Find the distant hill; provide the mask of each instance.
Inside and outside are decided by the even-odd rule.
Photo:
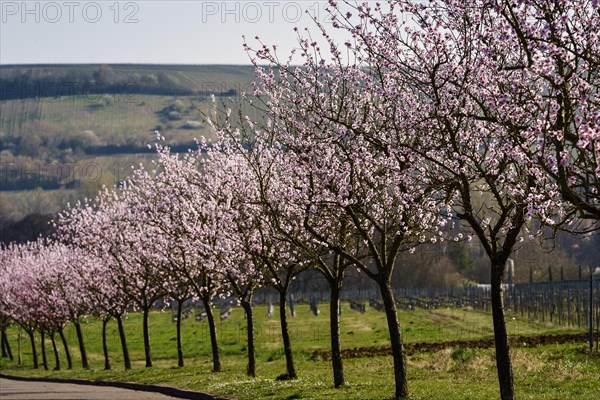
[[[234,95],[245,89],[253,79],[253,68],[249,66],[215,65],[158,65],[103,64],[99,65],[0,65],[0,101],[30,98],[59,98],[79,95],[90,96],[102,94],[119,94],[130,95],[141,94],[164,95]]]
[[[196,147],[194,140],[202,136],[210,138],[212,133],[202,120],[211,110],[210,95],[215,95],[221,107],[229,101],[234,107],[241,92],[248,90],[254,78],[254,67],[225,65],[103,65],[1,65],[0,73],[0,191],[19,191],[39,188],[51,190],[79,187],[76,177],[54,179],[59,164],[65,171],[71,163],[96,162],[100,156],[104,165],[121,164],[128,155],[152,156],[153,151],[147,147],[156,141],[157,130],[175,150],[184,151]],[[256,110],[247,110],[250,115]]]

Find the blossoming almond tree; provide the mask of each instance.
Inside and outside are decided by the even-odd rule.
[[[118,200],[111,203],[109,209],[102,211],[111,213],[112,219],[110,227],[112,245],[109,253],[117,260],[115,264],[120,270],[118,275],[122,281],[121,287],[133,305],[143,312],[143,332],[146,367],[152,367],[152,363],[149,324],[150,311],[156,301],[167,294],[169,278],[164,267],[164,259],[154,249],[154,240],[158,233],[146,222],[147,215],[132,207],[127,201],[122,201],[125,196],[121,195]],[[122,192],[126,193],[134,183],[129,181]]]
[[[345,383],[344,379],[339,326],[339,314],[341,290],[346,268],[352,263],[331,250],[326,243],[319,241],[306,229],[312,225],[307,218],[309,210],[316,210],[315,206],[311,207],[305,192],[299,190],[301,180],[305,178],[293,172],[304,166],[294,164],[286,151],[267,145],[263,138],[257,137],[252,131],[251,124],[237,124],[237,129],[232,128],[231,119],[227,116],[219,120],[215,118],[211,120],[221,136],[221,143],[226,143],[233,157],[244,158],[246,165],[245,171],[251,172],[250,181],[261,182],[252,204],[260,207],[245,219],[256,221],[255,231],[270,232],[271,238],[284,243],[312,264],[310,266],[320,272],[330,285],[330,330],[334,384],[337,388]],[[326,214],[312,220],[318,220],[320,228],[327,229],[330,234],[339,236],[341,242],[345,243],[350,241],[347,225],[342,219],[328,219]],[[249,249],[248,254],[259,254],[269,246],[262,245],[255,250]],[[265,222],[260,222],[261,215],[268,216]],[[261,224],[266,222],[270,228],[260,228]]]
[[[261,237],[261,214],[262,210],[257,182],[246,157],[229,148],[224,141],[208,149],[207,160],[202,166],[207,188],[213,198],[221,198],[229,216],[229,223],[221,227],[221,241],[226,243],[227,253],[215,254],[219,259],[219,273],[239,302],[244,310],[247,326],[248,361],[247,370],[248,376],[256,376],[256,357],[254,329],[254,320],[252,300],[255,290],[265,285],[265,265],[259,255],[264,246]]]
[[[138,167],[134,172],[129,185],[124,192],[124,198],[135,214],[145,214],[145,223],[155,232],[153,242],[156,253],[162,257],[165,276],[171,283],[166,284],[170,292],[193,289],[194,296],[198,296],[204,304],[209,326],[213,356],[213,370],[217,372],[222,370],[219,351],[216,324],[213,312],[213,298],[227,291],[224,279],[229,264],[236,259],[234,242],[230,237],[234,226],[231,205],[231,197],[228,193],[229,187],[221,185],[215,170],[211,172],[206,166],[206,161],[202,152],[191,152],[182,157],[170,153],[170,149],[158,143],[156,147],[158,157],[155,163],[157,169],[150,171]]]
[[[76,229],[76,233],[71,236],[72,243],[94,253],[98,256],[104,258],[108,255],[111,259],[111,277],[132,304],[143,312],[143,330],[146,367],[152,367],[152,362],[148,321],[150,311],[155,301],[164,296],[167,291],[165,286],[168,280],[162,267],[163,259],[153,250],[153,231],[144,221],[145,215],[138,213],[123,200],[120,193],[106,189],[99,194],[95,204],[95,209],[90,208],[83,218],[79,219],[81,226],[69,224],[58,224],[68,230]],[[128,190],[126,184],[121,191]],[[134,184],[131,180],[128,185]]]
[[[165,171],[148,171],[139,167],[132,176],[136,183],[123,192],[123,199],[136,215],[143,215],[143,223],[151,227],[152,237],[152,246],[156,256],[162,259],[160,268],[164,270],[163,275],[167,280],[163,284],[167,295],[177,303],[177,314],[176,319],[178,366],[183,367],[185,363],[182,350],[181,329],[183,302],[192,296],[192,284],[177,270],[188,265],[192,258],[190,254],[193,250],[186,241],[184,236],[176,233],[180,232],[179,225],[183,223],[180,215],[186,211],[173,207],[174,203],[166,203],[166,199],[172,198],[173,194],[170,186],[165,184],[165,179],[170,179]]]
[[[580,0],[559,2],[547,0],[543,1],[525,1],[513,6],[497,2],[493,11],[498,15],[494,28],[505,30],[507,38],[487,35],[481,37],[480,43],[488,45],[489,58],[500,60],[502,55],[512,55],[511,59],[491,66],[509,71],[501,82],[494,83],[498,94],[498,101],[486,104],[486,119],[511,128],[521,139],[521,150],[546,173],[557,186],[561,196],[569,205],[569,213],[581,219],[596,221],[576,228],[583,230],[598,230],[600,217],[600,105],[598,97],[600,90],[600,5],[598,1]]]
[[[93,207],[93,202],[80,202],[60,213],[56,221],[56,231],[55,240],[73,247],[77,257],[72,269],[75,279],[80,279],[83,283],[86,292],[90,298],[93,305],[91,312],[107,322],[110,317],[115,317],[117,322],[125,369],[131,369],[131,364],[123,322],[123,317],[127,312],[129,300],[123,289],[124,280],[120,278],[119,269],[114,267],[115,259],[109,255],[111,244],[105,235],[111,216],[101,212],[102,206]],[[107,365],[107,354],[105,354],[105,368]]]
[[[34,279],[27,266],[28,249],[29,245],[23,244],[21,245],[13,244],[2,247],[2,273],[0,276],[0,286],[3,295],[0,299],[3,311],[25,331],[28,335],[31,343],[33,369],[39,368],[39,362],[37,349],[35,341],[35,331],[37,327],[37,321],[33,312],[33,309],[36,305],[34,290],[23,290],[23,288],[34,287]]]
[[[535,217],[548,224],[553,224],[564,217],[556,183],[545,174],[528,151],[539,146],[534,135],[521,135],[523,126],[534,126],[539,118],[535,107],[519,107],[537,97],[543,104],[546,91],[535,81],[521,75],[523,62],[527,63],[527,52],[519,50],[519,40],[533,32],[519,32],[511,27],[510,20],[526,2],[469,2],[448,1],[431,1],[428,5],[407,1],[389,2],[387,11],[378,5],[372,9],[367,3],[355,6],[356,17],[338,12],[333,1],[334,26],[345,29],[353,39],[346,44],[354,56],[365,61],[380,83],[385,105],[379,112],[379,118],[388,121],[395,129],[368,132],[365,139],[389,151],[405,148],[417,154],[428,182],[445,193],[443,197],[454,204],[455,215],[467,223],[471,233],[479,238],[490,260],[492,306],[498,374],[502,399],[514,399],[513,376],[502,299],[502,282],[506,261],[522,236],[527,221]],[[411,23],[401,22],[400,13],[410,14]]]
[[[5,300],[3,305],[14,320],[18,321],[30,337],[34,356],[34,368],[37,368],[37,356],[34,338],[34,331],[38,330],[41,335],[41,350],[44,369],[48,368],[45,345],[46,334],[51,337],[56,364],[55,369],[60,370],[60,361],[55,340],[55,334],[61,331],[62,327],[76,314],[78,319],[86,310],[85,295],[77,295],[78,289],[76,280],[64,280],[64,274],[63,267],[69,256],[67,249],[55,243],[40,239],[39,241],[18,245],[11,245],[3,249],[3,258],[7,263],[4,285]],[[70,369],[72,362],[68,359]],[[65,344],[65,352],[69,348]]]
[[[40,296],[40,300],[44,305],[43,313],[40,317],[40,331],[49,335],[52,343],[55,360],[55,370],[60,370],[61,366],[55,339],[55,334],[61,332],[64,325],[75,317],[79,318],[89,310],[89,305],[87,294],[81,285],[82,282],[73,275],[71,269],[73,254],[69,248],[58,243],[50,242],[37,242],[36,252],[30,256],[35,257],[37,285]],[[64,346],[67,355],[68,369],[73,368],[68,346]],[[64,339],[64,333],[60,337]]]
[[[279,376],[279,379],[293,379],[297,378],[288,323],[287,298],[292,281],[302,272],[308,268],[310,260],[305,254],[298,250],[294,244],[279,232],[276,221],[278,214],[270,207],[265,205],[269,203],[270,195],[274,193],[273,186],[275,180],[272,176],[258,175],[254,174],[253,179],[258,179],[259,195],[254,197],[252,213],[249,221],[252,225],[246,226],[253,230],[249,232],[253,235],[250,242],[242,246],[251,258],[255,271],[261,275],[267,286],[274,288],[279,293],[279,314],[284,352],[286,360],[286,373]],[[281,203],[291,199],[278,198],[277,202]]]
[[[44,243],[40,241],[25,244],[21,246],[20,262],[18,264],[18,275],[22,280],[17,280],[18,283],[27,283],[27,290],[25,291],[23,286],[17,286],[13,289],[18,293],[17,301],[22,308],[20,312],[21,317],[34,322],[28,324],[35,326],[35,328],[40,334],[40,350],[42,358],[42,365],[45,370],[49,370],[46,349],[46,335],[51,329],[53,313],[51,312],[55,310],[48,301],[48,296],[52,286],[48,281],[44,267],[47,254],[44,254]],[[64,315],[61,316],[57,318],[64,318]]]
[[[264,135],[266,143],[274,143],[284,149],[285,164],[294,166],[289,188],[298,188],[305,200],[306,208],[303,212],[303,226],[315,240],[360,269],[378,285],[384,303],[393,352],[396,388],[395,398],[408,396],[405,360],[402,340],[391,283],[391,279],[398,253],[411,250],[426,239],[429,231],[438,232],[448,219],[442,215],[447,210],[433,186],[427,185],[428,177],[411,151],[393,151],[367,139],[373,131],[389,135],[396,127],[380,117],[380,108],[387,104],[377,75],[363,69],[360,64],[345,63],[337,46],[322,27],[325,41],[332,59],[325,57],[316,41],[300,37],[300,56],[304,62],[301,67],[291,67],[292,56],[285,63],[279,60],[276,50],[264,45],[253,53],[259,83],[254,93],[268,112],[267,122],[257,127],[257,136]],[[348,230],[353,240],[338,234],[341,227]],[[266,69],[258,64],[268,62],[270,67]]]
[[[237,237],[243,253],[250,258],[253,272],[279,293],[279,311],[287,372],[278,378],[283,379],[295,379],[297,375],[293,358],[292,347],[287,320],[287,295],[291,284],[297,275],[308,268],[317,259],[298,243],[309,241],[309,236],[301,230],[302,220],[296,212],[302,209],[295,189],[284,183],[289,170],[296,166],[285,163],[281,149],[271,146],[256,135],[252,121],[241,115],[241,121],[235,122],[228,108],[223,114],[216,110],[208,120],[219,139],[210,153],[213,161],[219,161],[213,174],[221,176],[223,181],[236,190],[231,194],[237,215],[235,219],[237,230],[234,236]],[[233,168],[236,172],[228,173]]]
[[[79,276],[83,281],[84,291],[89,298],[92,305],[91,313],[99,318],[102,322],[102,331],[103,349],[105,360],[105,370],[111,369],[108,353],[106,330],[108,322],[113,318],[116,320],[121,344],[125,369],[131,369],[131,363],[129,355],[122,318],[127,312],[129,302],[127,297],[118,284],[114,284],[111,274],[106,268],[110,268],[110,264],[86,251],[77,248],[75,259],[78,263],[73,268],[75,276]]]
[[[9,249],[11,246],[0,245],[0,323],[2,346],[2,357],[9,357],[11,361],[14,359],[6,331],[7,329],[14,321],[11,317],[11,314],[9,310],[12,306],[9,302],[10,281],[7,279],[9,275],[9,264],[11,260],[9,256]]]
[[[119,292],[119,287],[111,285],[108,279],[109,275],[103,269],[107,267],[103,261],[85,250],[59,242],[52,244],[56,252],[63,255],[62,261],[55,268],[54,276],[57,289],[62,293],[68,304],[77,304],[77,302],[85,301],[86,313],[96,316],[102,321],[102,343],[104,358],[105,370],[111,370],[107,341],[107,324],[114,316],[122,316],[127,310],[126,296]],[[130,361],[126,359],[126,368]],[[60,330],[61,338],[64,336]],[[68,349],[66,349],[68,361]]]

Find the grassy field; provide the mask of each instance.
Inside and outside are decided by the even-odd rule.
[[[152,142],[155,137],[154,131],[159,128],[170,142],[179,143],[189,141],[207,132],[206,128],[200,129],[179,129],[188,120],[198,120],[202,117],[193,104],[205,112],[209,109],[207,98],[187,96],[136,95],[102,95],[65,97],[58,99],[47,98],[4,101],[0,103],[0,131],[13,137],[26,137],[37,136],[44,142],[77,138],[88,141],[87,145],[121,145],[136,143]],[[177,100],[185,107],[180,120],[169,121],[160,112]]]
[[[285,361],[280,342],[278,318],[267,319],[265,306],[256,307],[258,378],[245,377],[246,349],[243,311],[237,307],[229,319],[218,325],[224,369],[222,373],[211,373],[210,346],[206,322],[197,323],[191,318],[183,322],[184,351],[186,367],[176,368],[175,326],[170,321],[171,311],[152,313],[151,318],[151,334],[154,368],[144,369],[140,314],[131,313],[126,322],[127,335],[134,367],[131,371],[124,371],[121,361],[116,323],[109,323],[109,345],[113,370],[104,372],[99,322],[91,319],[84,326],[84,333],[92,370],[82,370],[77,362],[76,338],[72,328],[67,329],[69,343],[76,360],[74,371],[32,371],[28,341],[23,338],[22,347],[24,366],[2,359],[0,367],[4,373],[32,376],[71,377],[162,384],[206,392],[233,399],[387,399],[393,392],[392,357],[384,356],[346,359],[344,365],[347,385],[340,389],[333,389],[330,363],[312,355],[314,350],[328,350],[328,306],[320,305],[321,315],[313,317],[307,305],[297,305],[297,316],[291,320],[292,341],[299,379],[292,381],[276,381],[276,377],[285,371]],[[584,343],[531,347],[517,346],[512,350],[517,393],[521,399],[597,399],[600,394],[600,358],[586,353]],[[493,349],[448,348],[439,351],[408,354],[409,384],[413,399],[486,399],[498,397]],[[419,310],[401,313],[400,317],[406,343],[475,339],[492,337],[491,316],[477,311],[457,309]],[[344,304],[341,319],[342,344],[344,348],[387,346],[388,340],[384,314],[371,310],[364,314],[355,313]],[[582,332],[582,329],[557,327],[547,323],[537,323],[510,317],[508,323],[511,335],[527,335]],[[9,333],[13,351],[17,349],[17,330],[14,326]],[[53,367],[52,348],[48,347],[49,364]]]

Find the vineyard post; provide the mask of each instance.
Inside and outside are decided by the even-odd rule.
[[[581,313],[580,315],[581,308],[579,298],[580,300],[580,290],[581,289],[577,288],[576,308],[577,314],[577,324],[579,329],[581,326]]]
[[[600,297],[600,296],[596,296],[596,348],[596,352],[600,351],[599,350],[600,325],[600,299],[597,297]],[[597,292],[600,288],[600,279],[596,281],[596,290]]]
[[[594,350],[593,349],[593,311],[592,313],[593,307],[593,268],[591,264],[589,268],[590,272],[590,277],[589,290],[590,290],[588,298],[589,298],[589,318],[588,331],[590,351]]]
[[[571,289],[569,285],[567,287],[567,326],[570,327],[571,325]]]

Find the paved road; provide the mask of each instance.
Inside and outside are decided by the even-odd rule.
[[[20,381],[0,378],[0,399],[5,400],[111,400],[175,400],[176,398],[160,394],[141,391],[137,391],[111,387],[57,383]]]

